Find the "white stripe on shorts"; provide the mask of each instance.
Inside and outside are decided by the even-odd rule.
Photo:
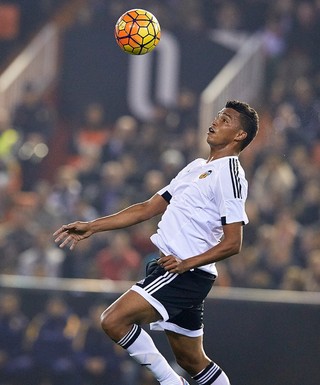
[[[152,282],[148,285],[144,287],[144,290],[148,293],[152,295],[155,292],[175,279],[178,274],[176,273],[172,273],[166,272],[164,275],[159,277]]]

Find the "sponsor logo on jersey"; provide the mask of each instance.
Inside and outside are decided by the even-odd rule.
[[[199,179],[203,179],[210,175],[212,172],[212,170],[210,170],[206,171],[206,172],[201,174],[199,177]]]

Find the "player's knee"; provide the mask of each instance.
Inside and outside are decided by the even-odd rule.
[[[112,307],[105,310],[101,315],[100,320],[101,326],[103,330],[110,338],[116,342],[120,340],[128,331],[133,324],[125,317],[126,316]]]
[[[176,360],[179,366],[192,375],[196,374],[202,369],[207,366],[208,363],[210,362],[207,357],[203,354],[199,354],[198,352],[192,351],[186,352],[188,351],[182,351],[177,354],[176,355]],[[198,369],[201,368],[200,370]]]
[[[111,337],[111,339],[113,334],[116,330],[118,324],[119,326],[119,321],[115,313],[110,311],[107,309],[102,313],[100,318],[101,326],[105,333]]]

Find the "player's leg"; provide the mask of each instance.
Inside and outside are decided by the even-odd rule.
[[[116,301],[107,309],[104,312],[101,317],[101,324],[103,329],[108,336],[122,347],[128,351],[129,355],[152,372],[157,380],[163,385],[181,385],[181,379],[177,374],[170,366],[166,360],[157,349],[148,333],[138,325],[147,324],[156,321],[162,318],[158,311],[145,299],[135,291],[129,290]]]
[[[133,324],[145,324],[153,322],[161,318],[161,316],[156,309],[149,304],[144,298],[137,293],[131,290],[129,290],[120,297],[105,310],[101,316],[101,320],[102,328],[109,337],[115,341],[118,341],[131,330]]]
[[[203,347],[203,336],[190,337],[170,331],[166,331],[166,333],[178,364],[191,375],[194,380],[200,385],[230,385],[229,379],[220,367],[209,358],[205,353]]]

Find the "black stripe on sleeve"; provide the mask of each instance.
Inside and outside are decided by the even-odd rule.
[[[221,223],[223,226],[228,224],[227,221],[226,216],[222,217],[221,218]],[[245,224],[245,222],[243,221],[241,221],[243,227]]]
[[[239,198],[242,198],[242,194],[241,189],[242,188],[239,175],[239,163],[237,159],[234,159],[235,168],[236,172],[236,177],[238,189]]]
[[[229,167],[230,173],[232,184],[233,189],[234,197],[236,197],[236,190],[235,186],[234,175],[232,165],[232,159],[229,159]]]
[[[231,158],[233,159],[229,159],[229,166],[231,179],[233,188],[234,196],[236,198],[240,198],[242,197],[241,190],[241,186],[240,182],[239,173],[238,163],[237,159]]]
[[[172,195],[167,191],[165,191],[161,196],[168,202],[166,203],[170,203],[170,201],[172,197]]]

